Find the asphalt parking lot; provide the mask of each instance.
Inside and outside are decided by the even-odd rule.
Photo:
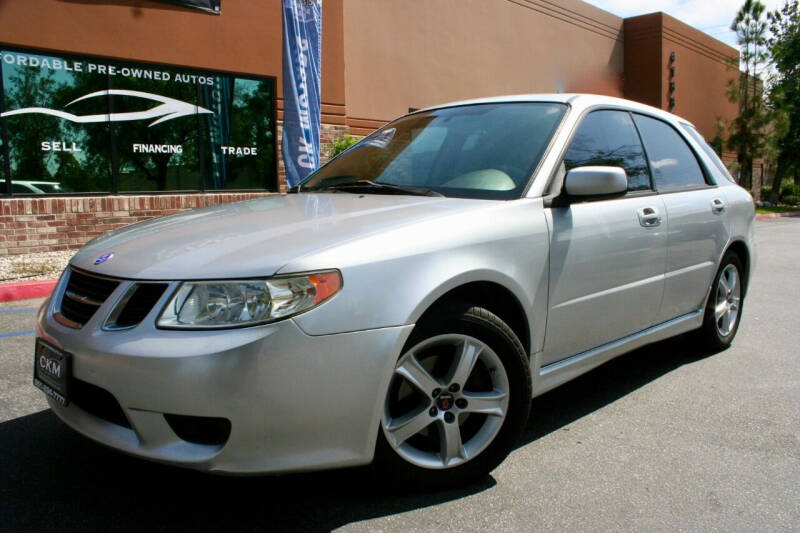
[[[59,423],[31,382],[34,318],[40,299],[0,304],[0,530],[116,530],[341,530],[350,531],[473,531],[484,530],[791,531],[800,528],[800,310],[800,219],[778,219],[757,223],[759,263],[744,308],[742,325],[733,347],[719,354],[702,353],[684,338],[667,341],[631,353],[533,401],[533,412],[522,443],[492,475],[455,491],[412,493],[394,488],[364,469],[258,478],[229,478],[205,475],[130,458],[90,442]]]

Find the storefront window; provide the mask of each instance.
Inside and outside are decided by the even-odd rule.
[[[274,133],[274,78],[245,78],[224,74],[181,70],[163,66],[82,58],[60,57],[5,50],[0,51],[3,87],[0,129],[4,133],[0,142],[9,145],[7,162],[0,146],[3,169],[10,168],[10,177],[1,172],[3,195],[9,186],[14,194],[36,194],[257,189],[276,189],[276,161]]]

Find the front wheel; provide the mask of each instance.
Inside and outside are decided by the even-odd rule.
[[[398,361],[384,402],[376,460],[377,465],[400,481],[437,486],[456,484],[488,473],[498,465],[512,449],[527,421],[531,398],[530,372],[525,351],[513,331],[498,317],[487,310],[464,303],[451,303],[415,328]]]

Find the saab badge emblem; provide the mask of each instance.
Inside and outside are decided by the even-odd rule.
[[[94,261],[94,265],[98,265],[105,262],[110,259],[114,256],[114,255],[113,251],[108,253],[104,254],[99,257]]]

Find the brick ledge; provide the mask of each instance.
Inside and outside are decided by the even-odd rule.
[[[77,249],[90,239],[107,231],[132,223],[185,210],[277,194],[276,192],[259,192],[206,193],[95,196],[90,197],[0,198],[0,256]]]

